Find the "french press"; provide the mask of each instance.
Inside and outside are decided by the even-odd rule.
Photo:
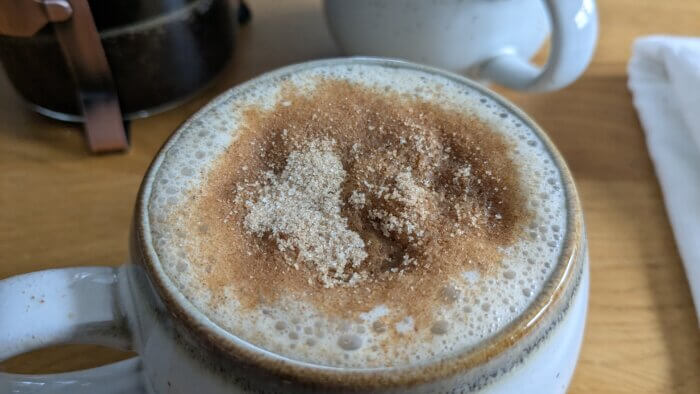
[[[129,146],[124,120],[146,116],[171,107],[186,99],[204,86],[224,67],[233,52],[236,18],[245,23],[249,16],[248,9],[235,0],[0,0],[0,61],[15,89],[34,110],[44,115],[62,120],[83,122],[89,148],[94,152],[121,151]]]

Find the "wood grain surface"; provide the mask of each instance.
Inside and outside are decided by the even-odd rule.
[[[607,0],[598,2],[601,24],[599,45],[593,63],[580,80],[560,92],[532,95],[497,89],[530,114],[551,136],[572,168],[584,206],[591,252],[591,289],[588,320],[581,357],[570,388],[571,393],[611,392],[622,393],[700,393],[700,334],[683,268],[675,244],[641,129],[626,86],[626,65],[635,36],[658,33],[700,36],[700,1]],[[120,265],[127,258],[127,232],[137,188],[148,164],[164,140],[185,119],[219,92],[265,71],[294,62],[339,55],[326,30],[319,0],[278,2],[259,0],[252,2],[253,22],[239,30],[236,56],[218,79],[192,100],[171,111],[132,123],[133,148],[126,154],[95,156],[87,154],[79,127],[50,120],[26,110],[4,76],[0,76],[0,279],[33,270],[80,265]],[[59,346],[20,356],[0,364],[1,370],[29,373],[68,371],[107,363],[131,354],[90,346]]]

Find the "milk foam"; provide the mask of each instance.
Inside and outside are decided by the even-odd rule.
[[[219,326],[251,344],[292,359],[328,366],[366,368],[388,367],[425,362],[473,347],[495,334],[519,316],[541,290],[559,259],[566,228],[565,194],[560,172],[537,136],[517,115],[478,91],[445,78],[418,71],[360,64],[354,65],[325,65],[290,74],[266,76],[228,92],[202,111],[180,131],[177,142],[168,149],[154,179],[149,204],[149,216],[154,248],[166,273],[192,304]],[[186,207],[186,197],[191,190],[203,187],[202,180],[218,157],[235,141],[243,109],[249,104],[271,109],[276,103],[282,79],[302,89],[312,89],[318,76],[346,79],[356,83],[413,95],[471,112],[513,144],[512,158],[519,164],[522,184],[535,217],[521,240],[504,250],[503,268],[496,275],[484,276],[477,271],[467,271],[450,286],[438,290],[449,300],[434,312],[434,323],[418,336],[414,334],[414,318],[408,316],[394,327],[399,332],[415,335],[415,339],[393,347],[377,346],[390,330],[377,319],[391,312],[385,305],[376,305],[361,316],[360,321],[340,321],[323,317],[310,306],[291,301],[250,311],[242,309],[231,289],[225,290],[227,302],[209,303],[213,293],[197,277],[196,265],[203,263],[187,256],[184,250],[196,237],[196,229],[188,229],[176,213]]]

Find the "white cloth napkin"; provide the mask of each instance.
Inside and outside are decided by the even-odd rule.
[[[633,55],[628,66],[629,81],[628,85],[633,95],[634,103],[646,135],[647,145],[656,170],[679,251],[684,264],[699,321],[700,319],[700,38],[661,36],[651,36],[638,39],[634,45]]]

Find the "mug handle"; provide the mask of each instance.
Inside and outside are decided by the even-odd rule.
[[[547,7],[552,27],[552,38],[550,54],[546,65],[542,68],[536,66],[521,57],[511,48],[506,48],[496,56],[487,60],[477,67],[477,73],[478,77],[493,81],[501,85],[518,90],[533,91],[550,91],[562,88],[571,83],[582,74],[592,57],[597,39],[598,27],[597,7],[594,0],[543,0]]]
[[[117,291],[117,269],[109,267],[78,267],[74,268],[54,269],[20,275],[0,281],[0,360],[48,345],[63,343],[75,343],[98,344],[124,349],[131,348],[131,339],[125,313]],[[146,393],[141,376],[141,359],[137,357],[100,367],[75,372],[44,375],[29,375],[0,373],[0,393],[69,393],[73,394],[92,393]]]

